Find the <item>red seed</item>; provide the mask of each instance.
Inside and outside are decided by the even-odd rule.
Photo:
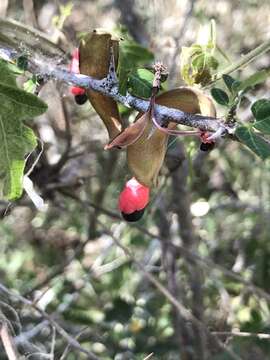
[[[79,69],[79,49],[77,48],[73,50],[71,63],[69,69],[72,72],[77,74],[80,72]],[[77,95],[81,95],[85,94],[85,89],[76,86],[72,86],[70,89],[71,93],[75,96]]]
[[[119,201],[118,206],[121,212],[126,214],[130,214],[136,211],[137,211],[141,210],[145,208],[149,202],[149,197],[150,189],[147,187],[141,184],[134,178],[133,178],[127,182],[124,188],[119,197]]]
[[[75,96],[77,95],[81,95],[85,94],[85,89],[79,87],[73,86],[70,88],[71,93]]]

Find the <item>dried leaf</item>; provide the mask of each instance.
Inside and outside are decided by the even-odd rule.
[[[118,39],[113,38],[111,34],[102,30],[98,29],[89,34],[81,40],[79,48],[80,58],[80,73],[99,79],[105,78],[108,74],[110,59],[110,48],[113,47],[115,63],[116,68],[118,61],[119,43]],[[121,131],[122,127],[122,123],[116,102],[112,99],[106,96],[88,89],[87,93],[89,100],[92,105],[101,118],[108,131],[110,139],[115,138]]]
[[[150,112],[147,112],[137,119],[137,121],[127,128],[113,139],[109,144],[105,146],[105,150],[108,150],[113,148],[116,147],[120,148],[128,146],[134,144],[142,135],[144,131],[149,119],[150,119]]]
[[[156,129],[152,136],[148,139],[149,134],[152,128],[152,122],[148,121],[147,125],[141,137],[133,144],[128,146],[127,151],[127,158],[129,167],[132,174],[141,184],[149,187],[157,185],[157,178],[165,157],[167,146],[168,135],[160,130]],[[194,114],[199,113],[206,116],[214,117],[216,113],[214,105],[210,98],[198,90],[186,87],[182,87],[165,92],[156,98],[156,103],[162,105],[166,106]],[[174,129],[177,124],[171,123],[168,129]]]

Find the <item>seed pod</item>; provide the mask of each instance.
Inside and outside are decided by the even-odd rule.
[[[149,121],[149,116],[151,116],[151,112],[149,111],[145,113],[138,119],[138,120],[131,125],[125,129],[115,138],[108,144],[106,145],[104,149],[107,150],[114,148],[121,148],[126,147],[134,143],[140,138],[144,131]]]
[[[118,62],[119,40],[115,38],[109,33],[99,29],[92,32],[82,39],[79,46],[80,62],[80,73],[86,75],[91,76],[97,79],[102,79],[106,77],[109,71],[110,57],[110,49],[113,48],[114,58],[116,68]],[[92,90],[88,90],[87,93],[89,100],[92,105],[101,118],[108,131],[110,140],[111,139],[118,135],[122,128],[122,124],[116,101]]]
[[[153,135],[148,139],[150,133],[152,130],[152,122],[149,121],[141,137],[133,144],[127,147],[127,157],[128,165],[133,176],[142,184],[149,187],[156,186],[157,184],[157,178],[165,157],[167,146],[168,135],[155,128]],[[186,87],[182,87],[168,91],[156,97],[156,103],[162,105],[194,114],[198,113],[207,116],[215,117],[216,112],[212,100],[207,96],[198,90]],[[169,125],[169,129],[175,128],[177,124],[171,123]],[[138,114],[137,119],[142,116],[142,114]]]

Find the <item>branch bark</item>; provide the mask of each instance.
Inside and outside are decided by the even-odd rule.
[[[50,63],[41,58],[36,58],[34,57],[28,60],[27,70],[46,79],[52,79],[62,81],[87,89],[91,89],[112,98],[116,101],[128,107],[144,113],[149,109],[150,101],[136,97],[128,93],[124,96],[119,93],[119,86],[112,60],[109,67],[109,71],[106,78],[99,80],[92,77],[80,74],[76,74],[68,71],[62,67]],[[202,130],[216,133],[217,132],[222,135],[231,134],[233,133],[233,129],[224,123],[222,119],[194,114],[192,114],[164,106],[159,105],[155,105],[155,117],[158,123],[162,126],[166,125],[171,122],[191,127],[198,128]],[[8,48],[0,47],[0,58],[7,61],[13,61],[21,55],[18,51]]]
[[[159,221],[157,222],[159,230],[159,234],[163,241],[160,241],[162,249],[162,259],[164,270],[166,274],[168,286],[168,289],[171,293],[176,299],[181,299],[182,304],[186,304],[186,298],[182,287],[177,280],[177,273],[179,269],[177,265],[177,259],[178,255],[176,249],[172,245],[171,238],[170,223],[166,215],[168,212],[168,207],[166,202],[165,204],[165,199],[161,198],[159,202],[160,204],[158,208],[159,216]],[[174,328],[174,337],[179,349],[179,354],[181,359],[186,360],[190,360],[189,335],[189,325],[177,310],[178,309],[173,306],[171,316],[172,314],[172,321]]]
[[[191,251],[196,250],[198,243],[198,239],[194,231],[190,209],[190,199],[189,192],[187,188],[188,166],[183,144],[180,141],[174,148],[174,150],[170,149],[170,153],[167,157],[166,164],[171,174],[173,194],[173,198],[172,202],[174,210],[177,215],[179,227],[179,234],[185,248]],[[192,314],[203,323],[204,321],[203,293],[202,289],[203,281],[203,275],[196,262],[191,259],[185,259],[187,264],[189,281],[190,287],[192,291]],[[208,358],[205,332],[195,324],[193,324],[193,342],[196,353],[193,354],[192,359],[203,360]]]

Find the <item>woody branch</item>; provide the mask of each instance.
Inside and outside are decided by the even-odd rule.
[[[140,112],[145,112],[148,110],[150,102],[146,100],[136,97],[127,92],[127,94],[123,95],[119,93],[119,85],[115,69],[113,57],[112,57],[106,78],[99,80],[87,75],[73,73],[58,65],[54,65],[45,61],[42,59],[34,58],[28,59],[27,70],[33,74],[39,75],[45,79],[52,79],[62,81],[80,87],[93,90],[112,98],[116,101],[124,105],[129,108],[132,108]],[[218,137],[233,134],[233,128],[225,124],[222,119],[188,113],[183,111],[156,104],[155,107],[155,117],[157,122],[162,126],[166,126],[170,121],[178,124],[200,129],[200,130],[212,132]],[[0,58],[1,58],[7,61],[15,61],[21,54],[13,49],[0,47]]]

